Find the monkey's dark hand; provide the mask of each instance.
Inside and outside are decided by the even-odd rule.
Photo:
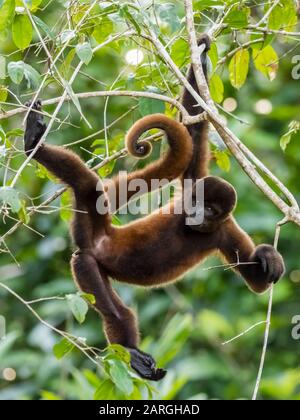
[[[281,255],[277,252],[273,246],[267,245],[261,245],[256,248],[254,255],[253,254],[252,261],[260,264],[260,268],[262,271],[265,278],[268,283],[277,283],[279,279],[283,276],[285,271],[285,267],[283,259]]]
[[[131,366],[142,378],[154,381],[158,381],[164,378],[167,372],[165,369],[161,369],[156,367],[156,363],[152,356],[139,350],[135,348],[127,348],[131,355]]]
[[[42,107],[40,100],[37,100],[33,105],[31,110],[27,117],[25,134],[24,138],[25,148],[26,153],[28,156],[37,144],[45,132],[47,127],[43,119],[43,115],[34,111],[34,110],[41,111]],[[26,106],[30,106],[30,103],[26,103]]]

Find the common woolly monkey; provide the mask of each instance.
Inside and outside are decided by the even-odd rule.
[[[127,185],[133,179],[144,179],[150,188],[152,179],[191,179],[193,185],[191,193],[194,200],[197,180],[203,179],[204,189],[203,220],[197,225],[186,225],[186,213],[176,214],[172,210],[178,200],[182,200],[182,196],[172,199],[168,205],[171,210],[166,215],[162,208],[125,226],[117,227],[112,224],[110,214],[100,215],[95,208],[99,196],[108,200],[105,189],[96,188],[100,178],[84,165],[78,156],[68,150],[44,144],[35,151],[34,158],[73,190],[75,214],[70,233],[78,250],[72,255],[71,264],[74,279],[82,291],[96,297],[95,309],[102,315],[106,337],[109,343],[117,343],[126,347],[131,353],[131,365],[142,377],[152,380],[161,380],[167,372],[157,367],[153,357],[139,350],[139,334],[136,316],[121,300],[112,287],[110,279],[146,287],[165,285],[175,281],[211,254],[218,252],[230,263],[236,264],[235,270],[240,273],[254,292],[264,292],[284,274],[284,263],[279,253],[270,245],[255,246],[250,238],[238,225],[232,215],[236,202],[236,191],[227,181],[208,175],[208,123],[203,121],[188,127],[161,114],[155,114],[143,118],[133,125],[126,137],[127,150],[134,156],[142,157],[150,153],[150,144],[144,141],[138,142],[139,137],[148,129],[157,128],[164,130],[170,147],[166,155],[143,169],[129,174],[126,179],[115,176],[111,181],[118,191],[121,181]],[[25,150],[28,155],[36,146],[46,129],[42,115],[34,111],[41,111],[41,101],[36,101],[28,117],[25,138]],[[192,116],[203,112],[189,92],[184,90],[181,103]],[[199,44],[205,43],[206,48],[202,56],[202,64],[206,74],[206,55],[211,45],[207,36],[200,38]],[[189,69],[188,80],[198,93],[193,70]],[[128,191],[128,201],[135,192]]]

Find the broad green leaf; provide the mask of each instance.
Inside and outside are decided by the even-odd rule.
[[[4,143],[6,139],[6,134],[1,125],[0,126],[0,138]]]
[[[194,10],[203,10],[207,8],[219,8],[221,5],[223,8],[224,4],[224,1],[220,0],[196,0],[194,3]]]
[[[59,360],[61,359],[70,353],[71,353],[75,346],[68,340],[65,338],[63,339],[53,347],[53,353],[55,357]]]
[[[110,369],[110,375],[112,380],[115,384],[116,387],[124,394],[128,396],[129,395],[133,392],[133,382],[128,372],[127,366],[122,362],[118,360],[114,360]]]
[[[112,21],[106,16],[105,16],[96,21],[96,25],[92,35],[98,44],[100,44],[105,40],[113,33],[114,29],[114,25]]]
[[[43,165],[40,164],[39,163],[35,172],[35,175],[39,178],[44,179],[48,179],[54,182],[58,181],[57,180],[54,175],[47,170]]]
[[[92,294],[84,293],[80,292],[82,293],[79,293],[81,297],[87,301],[89,303],[93,305],[96,303],[96,299],[94,295]]]
[[[7,132],[6,135],[7,138],[12,137],[23,137],[24,135],[24,130],[20,129],[16,128],[18,129],[14,129]]]
[[[119,7],[119,13],[121,18],[127,20],[130,22],[137,32],[139,35],[141,32],[141,27],[138,21],[138,17],[136,13],[133,13],[131,8],[129,8],[128,4],[124,4]]]
[[[43,30],[48,37],[52,40],[54,40],[55,36],[55,35],[52,30],[53,29],[50,29],[46,23],[38,17],[34,15],[32,16],[35,22],[39,29]]]
[[[250,15],[250,9],[247,7],[239,5],[235,5],[232,9],[227,16],[224,21],[224,23],[226,23],[232,28],[243,28],[247,27]]]
[[[71,67],[72,62],[75,56],[76,52],[75,48],[73,49],[71,49],[64,60],[59,69],[65,79],[68,79],[69,74]]]
[[[83,61],[87,66],[91,60],[93,56],[93,52],[91,46],[89,42],[85,42],[81,44],[79,44],[77,45],[76,50],[77,55],[81,61]]]
[[[166,3],[160,4],[158,3],[157,9],[157,13],[160,19],[160,21],[166,24],[170,27],[172,31],[175,31],[179,29],[181,24],[180,25],[180,20],[178,16],[178,11],[176,5],[172,3]]]
[[[242,49],[237,51],[230,62],[229,67],[229,75],[231,83],[236,89],[240,89],[244,84],[247,78],[249,67],[250,55],[247,49]]]
[[[191,334],[192,326],[193,321],[191,315],[187,314],[183,315],[178,314],[173,317],[165,327],[160,339],[156,346],[155,351],[155,355],[158,361],[159,365],[163,366],[167,363],[172,360],[181,349],[185,342]]]
[[[16,7],[25,9],[24,8],[24,1],[30,11],[35,11],[37,10],[39,5],[41,4],[43,0],[15,0],[16,4]]]
[[[72,209],[72,195],[70,191],[68,190],[62,194],[60,201],[61,206],[60,209],[60,216],[63,221],[69,222],[71,219],[73,214]]]
[[[9,76],[11,79],[15,84],[20,84],[22,81],[24,76],[25,66],[24,68],[24,63],[23,61],[19,61],[15,62],[13,61],[8,64],[8,72]]]
[[[18,213],[21,208],[22,205],[20,200],[18,191],[10,187],[0,187],[0,202],[1,202],[10,206],[13,213]]]
[[[81,324],[84,322],[86,315],[88,311],[88,305],[86,301],[81,297],[77,294],[66,295],[68,303],[68,304],[73,314],[77,321]]]
[[[261,73],[267,77],[272,81],[276,78],[278,67],[279,67],[278,62],[279,61],[278,56],[276,52],[271,45],[267,45],[266,47],[261,50],[253,48],[253,58],[255,66]]]
[[[81,116],[84,118],[81,107],[80,102],[78,98],[75,94],[71,85],[66,82],[65,81],[65,86],[64,86],[69,96],[72,100],[73,103]]]
[[[116,163],[116,160],[112,160],[104,166],[102,167],[97,171],[100,177],[104,178],[110,175],[112,172]]]
[[[15,1],[13,0],[3,0],[0,9],[0,33],[5,31],[9,26],[11,23],[15,13]]]
[[[300,122],[298,121],[292,121],[289,125],[289,131],[283,135],[280,139],[280,147],[281,147],[284,152],[291,141],[292,137],[292,136],[300,131]]]
[[[28,213],[27,212],[26,207],[26,203],[23,199],[21,202],[21,208],[18,213],[19,218],[24,224],[28,224],[30,221],[30,217]]]
[[[212,67],[212,69],[215,69],[217,65],[219,59],[217,46],[216,43],[212,43],[211,45],[210,52],[209,50],[208,55],[210,59]]]
[[[76,34],[74,30],[64,30],[60,35],[60,40],[62,44],[68,43],[70,41],[75,38]]]
[[[220,103],[223,101],[224,95],[224,86],[222,81],[220,77],[216,74],[215,74],[211,77],[210,81],[209,86],[210,84],[210,90],[212,98],[216,103]]]
[[[40,78],[40,74],[31,66],[25,63],[24,64],[24,75],[27,82],[27,85],[28,89],[35,89],[39,86]]]
[[[114,399],[115,391],[115,385],[109,378],[102,383],[96,391],[94,395],[94,400],[110,400]]]
[[[8,91],[6,87],[5,86],[1,86],[0,84],[0,102],[5,102],[7,99],[8,95]]]
[[[108,350],[112,350],[121,360],[128,364],[130,363],[131,357],[130,352],[124,347],[118,344],[112,344],[108,346]]]
[[[294,30],[298,20],[297,15],[296,4],[294,0],[282,0],[272,11],[269,17],[268,24],[269,29],[282,30],[290,32]],[[268,9],[273,6],[273,2],[268,4]]]
[[[216,162],[219,168],[226,172],[229,172],[231,167],[230,159],[227,153],[227,151],[223,151],[215,150],[213,153],[214,156],[216,160]]]
[[[176,65],[181,68],[188,60],[189,58],[189,48],[188,44],[185,39],[179,38],[172,44],[171,51],[171,56]]]
[[[6,77],[6,58],[4,56],[0,56],[0,79],[5,79]]]
[[[49,401],[53,400],[51,401],[57,400],[61,400],[63,399],[59,396],[49,391],[43,390],[41,392],[41,396],[42,400],[47,400]]]
[[[140,98],[139,101],[139,111],[142,116],[144,116],[156,113],[164,113],[165,111],[165,106],[164,102],[155,99],[149,98]],[[150,86],[147,90],[149,92],[156,93],[160,94],[160,91],[155,87]]]
[[[26,15],[18,14],[17,16],[16,14],[13,23],[12,30],[13,40],[16,46],[22,50],[26,49],[30,44],[32,40],[33,32],[33,30],[31,22],[28,16]]]

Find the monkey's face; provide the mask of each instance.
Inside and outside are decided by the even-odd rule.
[[[194,208],[196,208],[195,214],[202,214],[202,223],[190,225],[192,229],[202,233],[212,232],[218,229],[223,222],[227,220],[235,208],[237,200],[236,191],[229,183],[218,177],[209,176],[203,179],[204,185],[204,200],[197,201],[195,187],[194,187],[192,199]]]

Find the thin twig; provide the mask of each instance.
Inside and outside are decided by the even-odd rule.
[[[272,308],[273,303],[274,285],[272,284],[270,289],[269,296],[268,308],[266,322],[265,320],[266,326],[264,336],[263,348],[262,351],[259,368],[258,372],[255,386],[252,398],[252,400],[256,400],[257,398],[260,385],[262,377],[264,367],[269,338],[270,328],[271,324]],[[274,241],[274,247],[277,251],[281,227],[287,222],[287,218],[285,218],[277,224],[276,229]]]

